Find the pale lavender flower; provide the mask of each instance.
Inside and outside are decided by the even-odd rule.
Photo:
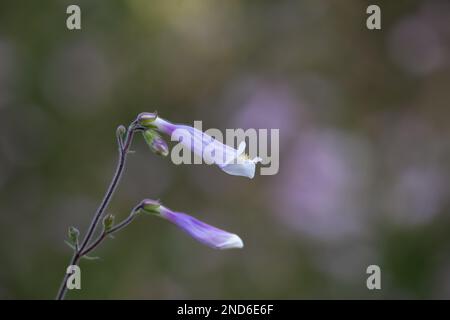
[[[191,216],[184,213],[171,211],[171,210],[163,206],[156,201],[147,199],[142,202],[142,210],[148,213],[154,214],[173,223],[196,240],[214,249],[222,249],[243,248],[243,242],[239,236],[217,228],[207,224]]]
[[[258,157],[251,159],[245,154],[246,142],[241,142],[237,150],[225,144],[197,129],[190,126],[179,124],[174,124],[151,113],[142,113],[138,118],[142,123],[146,123],[150,118],[150,126],[162,132],[175,138],[187,148],[200,157],[208,164],[215,164],[222,170],[230,175],[243,176],[251,179],[255,176],[256,163],[260,162],[263,160]]]

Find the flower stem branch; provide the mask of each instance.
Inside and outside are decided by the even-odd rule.
[[[111,235],[119,231],[128,225],[133,221],[136,216],[137,209],[133,209],[129,216],[118,224],[113,227],[109,230],[103,230],[103,231],[97,239],[91,243],[91,245],[82,252],[81,251],[81,256],[85,256],[99,246],[104,239],[109,235]]]
[[[119,150],[119,159],[115,173],[103,199],[92,220],[85,236],[80,246],[76,249],[70,261],[69,265],[78,265],[79,261],[86,253],[86,247],[91,248],[91,246],[88,246],[101,218],[104,214],[106,209],[107,208],[120,180],[124,170],[127,156],[135,131],[138,126],[136,121],[133,121],[125,132],[124,137],[117,135]],[[66,273],[61,283],[56,299],[60,300],[64,299],[67,289],[66,283],[69,277],[69,273]],[[124,227],[121,222],[118,226]],[[130,220],[127,224],[132,221]],[[128,220],[127,218],[124,222]]]

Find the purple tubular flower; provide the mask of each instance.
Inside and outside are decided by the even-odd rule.
[[[196,240],[214,249],[224,249],[241,248],[243,247],[243,243],[240,237],[236,235],[209,225],[195,218],[184,213],[171,211],[171,210],[152,200],[144,200],[142,206],[143,210],[157,215],[171,222],[180,228]],[[148,210],[145,210],[147,206]]]
[[[212,137],[193,127],[180,124],[174,124],[159,117],[152,114],[142,113],[139,117],[145,119],[150,118],[152,126],[158,130],[168,135],[172,135],[178,133],[180,134],[179,141],[189,149],[208,163],[217,165],[220,169],[228,174],[238,176],[243,176],[252,179],[255,174],[256,164],[262,160],[258,157],[251,159],[244,153],[246,145],[244,141],[240,143],[238,150],[220,142]]]

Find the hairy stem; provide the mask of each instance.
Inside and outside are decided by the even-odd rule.
[[[126,160],[136,128],[136,122],[133,122],[126,131],[125,141],[122,142],[122,139],[118,139],[119,143],[119,159],[115,173],[103,199],[94,216],[91,222],[87,232],[82,242],[73,255],[70,261],[69,265],[78,265],[79,261],[85,254],[86,250],[85,250],[91,240],[101,218],[104,214],[107,207],[115,191],[120,180],[125,167]],[[69,277],[69,273],[66,273],[61,283],[56,299],[60,300],[64,299],[67,290],[66,283]]]

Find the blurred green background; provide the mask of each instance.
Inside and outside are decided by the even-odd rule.
[[[111,179],[117,159],[114,131],[119,124],[128,124],[139,112],[157,110],[162,117],[178,123],[193,124],[193,120],[203,120],[203,128],[280,128],[280,172],[273,176],[256,176],[254,180],[227,175],[211,165],[177,166],[152,154],[139,135],[135,140],[126,173],[108,211],[122,218],[143,198],[156,198],[174,210],[187,212],[211,224],[239,234],[246,244],[243,250],[215,251],[199,244],[162,219],[142,217],[96,251],[100,261],[82,261],[82,290],[68,293],[68,298],[146,298],[450,298],[449,138],[450,126],[450,1],[362,1],[358,0],[238,1],[175,0],[163,1],[4,1],[0,2],[0,299],[53,299],[72,252],[64,243],[68,226],[74,225],[84,232]],[[82,12],[82,31],[66,30],[66,6],[78,3]],[[370,31],[365,27],[368,4],[379,4],[382,11],[382,31]],[[373,263],[382,267],[382,290],[369,291],[366,287],[366,268]]]

